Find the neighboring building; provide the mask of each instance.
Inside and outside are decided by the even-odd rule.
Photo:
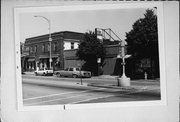
[[[24,51],[22,54],[26,53],[25,54],[27,55],[22,55],[23,58],[22,63],[23,70],[28,71],[32,71],[36,70],[37,67],[42,68],[49,68],[50,66],[50,49],[49,34],[47,34],[45,35],[39,36],[26,39],[24,44],[23,47]],[[64,69],[64,58],[63,51],[65,50],[74,49],[78,48],[78,45],[83,38],[84,38],[84,34],[82,33],[72,32],[68,31],[65,31],[61,32],[51,33],[52,40],[51,45],[51,55],[52,61],[51,66],[52,66],[54,70],[60,69]]]
[[[103,44],[105,48],[106,55],[103,62],[100,60],[96,62],[99,63],[98,68],[98,74],[109,75],[121,75],[122,71],[122,64],[121,66],[122,59],[116,57],[119,55],[121,56],[122,55],[121,52],[122,49],[120,45],[120,41],[117,39],[120,39],[110,28],[106,29],[95,28],[95,33],[97,37]],[[83,65],[85,62],[78,60],[78,56],[77,58],[76,55],[77,49],[72,49],[74,50],[65,50],[64,53],[64,66],[67,67],[76,67],[83,66]],[[116,37],[117,40],[116,41],[114,37]],[[102,65],[102,66],[100,65],[101,63]],[[126,54],[126,51],[125,52]]]
[[[73,49],[71,50],[65,50],[64,53],[64,66],[65,68],[72,67],[80,67],[78,66],[82,65],[82,63],[79,59],[78,61],[78,57],[76,55],[77,49]]]
[[[105,46],[106,54],[105,59],[103,63],[103,66],[101,68],[102,70],[102,74],[105,75],[120,75],[122,71],[121,60],[122,59],[118,59],[117,56],[120,52],[121,54],[121,47],[118,43],[118,45],[107,45]],[[77,49],[73,49],[75,50],[68,50],[64,51],[64,57],[65,67],[77,67],[81,65],[83,65],[84,62],[81,61],[77,59],[79,58],[77,57],[76,56]]]
[[[117,58],[117,55],[121,54],[121,46],[119,45],[105,45],[106,55],[103,62],[101,66],[99,64],[99,74],[106,75],[110,75],[121,76],[122,74],[122,60],[121,58]],[[146,71],[148,78],[153,78],[152,75],[152,73],[154,73],[156,69],[154,69],[151,65],[150,59],[145,58],[138,60],[133,57],[132,57],[125,59],[126,63],[126,68],[125,73],[126,71],[126,76],[130,77],[132,79],[141,79],[145,77],[144,75]],[[64,57],[65,67],[70,67],[68,66],[74,67],[78,67],[84,64],[84,62],[80,61],[76,56],[77,49],[75,50],[70,50],[64,51]],[[153,69],[153,72],[150,70]],[[127,50],[125,47],[125,51]]]

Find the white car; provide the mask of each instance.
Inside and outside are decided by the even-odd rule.
[[[58,77],[74,77],[72,78],[83,77],[90,78],[91,76],[91,72],[87,71],[83,71],[79,69],[81,68],[77,67],[71,67],[69,68],[64,69],[66,70],[55,71],[54,74]]]
[[[54,75],[53,70],[49,70],[46,68],[42,69],[39,69],[34,72],[36,76],[39,75],[48,76],[46,75],[51,75],[52,77],[53,73]]]

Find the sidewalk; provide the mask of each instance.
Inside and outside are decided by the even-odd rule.
[[[154,80],[150,79],[146,80],[142,79],[138,80],[131,80],[131,85],[127,87],[116,86],[118,85],[116,84],[109,83],[109,84],[102,83],[96,82],[98,83],[91,83],[87,85],[90,86],[99,87],[110,88],[119,89],[127,91],[135,91],[135,92],[139,91],[139,93],[147,95],[153,95],[160,96],[160,84],[159,79]],[[118,76],[103,75],[94,77],[92,78],[96,79],[105,79],[103,80],[113,79],[117,81],[118,83],[117,78],[119,78],[119,76]]]
[[[97,76],[92,76],[92,78],[97,79],[116,79],[120,76],[116,76],[106,75],[101,75]]]
[[[97,79],[101,79],[110,80],[108,79],[114,80],[118,80],[116,79],[120,77],[119,76],[105,75],[100,75],[98,76],[93,76],[90,78]],[[27,75],[34,75],[34,72],[24,72],[26,76]],[[153,80],[149,79],[145,81],[148,82],[159,82],[159,80]],[[146,80],[143,79],[141,79],[142,82]],[[135,81],[134,79],[133,81]],[[140,80],[139,79],[139,81],[140,81]]]
[[[83,79],[83,84],[80,83],[80,81],[76,82],[69,82],[65,81],[66,79],[67,78],[62,79],[59,83],[59,80],[57,83],[57,79],[59,79],[59,78],[51,76],[49,77],[42,77],[41,79],[45,78],[48,79],[52,80],[50,81],[41,80],[37,82],[32,81],[22,81],[25,83],[37,84],[50,86],[57,87],[64,87],[73,88],[84,89],[88,89],[88,87],[99,87],[113,89],[120,89],[120,90],[133,92],[133,91],[137,92],[137,91],[141,92],[141,94],[153,95],[157,95],[160,96],[160,90],[159,81],[157,80],[132,80],[131,82],[131,86],[127,87],[123,87],[117,86],[117,80],[118,76],[102,75],[100,76],[93,76],[89,79]],[[34,75],[34,72],[27,72],[24,74],[29,75]]]

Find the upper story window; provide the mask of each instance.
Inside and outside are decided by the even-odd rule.
[[[55,51],[55,48],[56,46],[54,42],[53,47],[53,51]]]
[[[71,49],[74,49],[74,42],[71,42]]]
[[[34,47],[34,51],[36,54],[37,50],[37,45],[35,45]]]
[[[57,51],[58,49],[57,50],[58,45],[57,44],[59,43],[55,42],[53,45],[53,51]]]
[[[74,49],[78,49],[79,47],[79,43],[77,42],[75,43],[74,44]]]
[[[42,52],[45,52],[45,45],[43,43],[42,48]]]
[[[64,50],[68,50],[71,49],[71,43],[66,41],[65,43],[64,41]]]
[[[31,54],[33,51],[33,49],[30,45],[30,49],[29,50]]]
[[[29,49],[29,53],[36,53],[37,51],[37,45],[33,46],[30,46]]]
[[[50,51],[50,44],[48,44],[47,47],[48,51]]]

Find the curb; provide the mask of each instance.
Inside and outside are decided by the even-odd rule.
[[[116,80],[120,77],[118,76],[105,75],[101,75],[99,76],[92,76],[91,78],[95,80],[96,79],[100,79],[109,80],[107,79]],[[148,80],[141,79],[137,79],[137,80],[132,80],[130,81],[136,82],[138,80],[138,82],[148,82],[146,83],[150,82],[149,83],[155,82],[159,82],[159,80],[148,79]],[[34,74],[34,72],[25,72],[25,74],[24,75],[30,76],[29,75],[33,76]]]
[[[129,87],[123,87],[117,86],[110,84],[105,84],[107,85],[104,84],[90,83],[86,85],[96,87],[109,88],[120,89],[124,91],[125,92],[132,92],[132,93],[129,94],[135,94],[146,95],[151,95],[160,97],[161,96],[159,91],[156,91],[159,89],[146,89],[142,87],[133,86]],[[134,91],[134,93],[133,92]]]

